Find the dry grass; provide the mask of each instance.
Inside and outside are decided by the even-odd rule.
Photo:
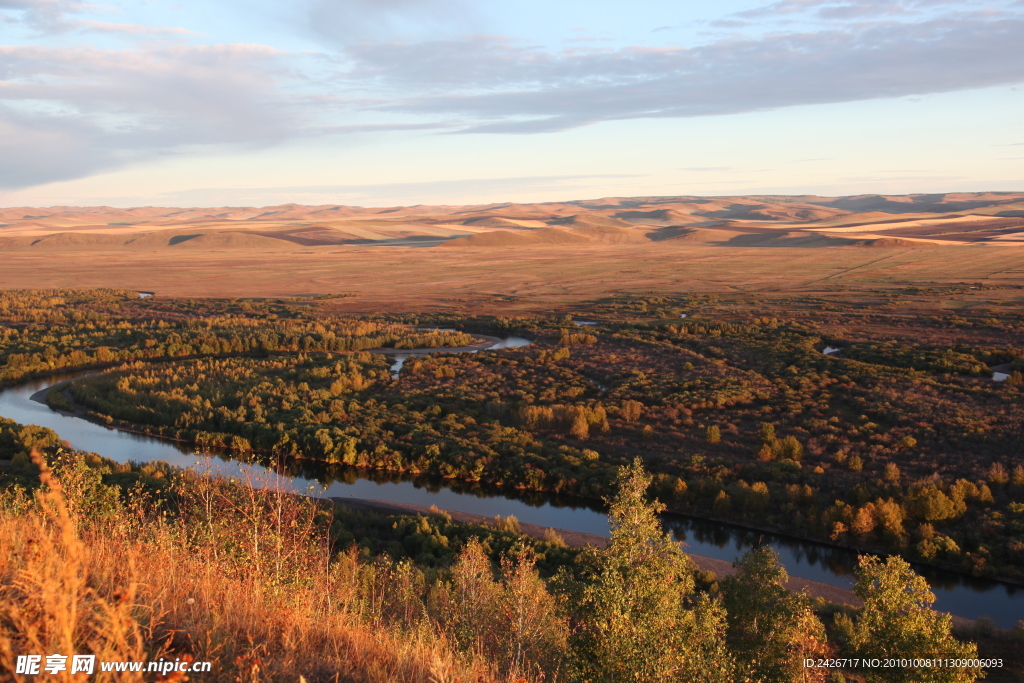
[[[737,290],[816,294],[840,287],[852,289],[963,282],[1018,286],[1024,279],[1024,194],[957,193],[930,196],[822,198],[794,197],[641,198],[484,207],[402,207],[391,210],[287,205],[262,209],[38,209],[0,210],[0,248],[6,255],[0,288],[111,287],[155,291],[158,296],[222,297],[279,296],[343,291],[358,294],[340,308],[345,313],[367,313],[464,309],[490,313],[536,312],[603,297],[613,291],[730,292]],[[467,235],[442,248],[413,248]],[[934,241],[948,246],[919,248]],[[988,246],[962,246],[979,240]]]
[[[459,655],[427,620],[398,626],[386,619],[385,584],[377,571],[350,555],[330,564],[328,549],[315,532],[314,506],[288,495],[258,492],[202,478],[181,504],[201,513],[206,503],[211,517],[194,516],[192,525],[172,524],[159,515],[140,516],[126,509],[97,522],[78,515],[46,463],[36,454],[45,488],[32,499],[7,496],[0,510],[0,671],[13,671],[17,654],[95,654],[98,661],[145,661],[162,657],[214,662],[211,674],[195,674],[196,680],[268,681],[332,681],[438,683],[497,680],[481,658]],[[142,681],[142,673],[97,673],[94,681]],[[51,680],[81,679],[67,672]],[[180,673],[161,680],[187,680]]]
[[[352,247],[276,253],[216,251],[167,254],[152,252],[11,253],[0,270],[0,288],[119,287],[157,292],[158,296],[232,297],[301,295],[339,291],[357,294],[337,302],[332,310],[339,313],[421,312],[461,310],[499,314],[549,310],[606,297],[616,291],[700,292],[770,292],[782,295],[817,295],[843,288],[854,291],[924,283],[930,285],[965,282],[1012,286],[1024,283],[1024,251],[1012,248],[955,246],[924,249],[815,248],[718,246],[677,240],[646,244],[604,245],[565,245],[517,250]],[[114,258],[118,268],[106,266]],[[499,300],[510,295],[515,301]]]
[[[3,514],[0,520],[0,633],[0,669],[14,671],[15,654],[95,654],[99,660],[140,660],[146,658],[147,648],[141,624],[135,619],[137,582],[117,580],[124,571],[104,572],[107,576],[97,575],[93,566],[97,557],[96,548],[86,545],[78,534],[77,524],[58,481],[39,454],[33,450],[32,457],[41,470],[40,479],[46,488],[37,495],[34,509],[23,509],[19,515]],[[130,577],[133,556],[119,558],[121,567]],[[54,678],[59,681],[74,680],[69,668]],[[116,680],[142,680],[138,674],[127,674]],[[156,658],[163,652],[157,647],[148,651]],[[101,675],[96,680],[115,680]]]

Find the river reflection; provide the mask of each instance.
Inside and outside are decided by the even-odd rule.
[[[779,553],[781,561],[791,575],[851,589],[854,582],[853,572],[859,553],[850,549],[814,543],[782,535],[758,531],[723,523],[675,515],[665,515],[665,524],[679,540],[685,542],[691,552],[728,561],[734,560],[749,548],[768,544]],[[914,565],[914,569],[926,578],[937,597],[936,608],[970,618],[991,617],[1004,628],[1010,628],[1024,616],[1024,588],[922,565]]]
[[[418,349],[407,351],[376,350],[375,352],[389,357],[393,361],[390,370],[392,379],[399,379],[402,367],[409,357],[415,355],[423,356],[432,353],[449,353],[453,350],[439,349]],[[486,347],[480,348],[467,348],[459,349],[458,352],[473,353],[480,351],[522,347],[532,343],[529,339],[513,336],[509,336]],[[452,328],[429,328],[438,331],[457,331]]]
[[[329,465],[307,460],[276,461],[259,456],[243,461],[228,452],[206,449],[199,455],[194,446],[116,430],[52,411],[46,405],[29,399],[35,393],[62,380],[89,374],[78,373],[28,382],[0,392],[0,415],[18,422],[50,427],[77,449],[99,453],[118,462],[164,461],[176,466],[206,470],[250,481],[257,485],[280,483],[296,492],[310,495],[394,501],[449,509],[489,516],[515,516],[523,522],[604,536],[608,535],[607,519],[599,502],[512,490],[430,476],[414,476]],[[693,553],[732,562],[747,549],[764,542],[776,549],[791,575],[849,588],[857,556],[855,551],[721,523],[675,515],[664,515],[665,525]],[[936,608],[970,618],[989,616],[1006,629],[1024,617],[1024,589],[927,567],[916,567],[928,580],[937,596]],[[514,340],[509,346],[523,345]]]

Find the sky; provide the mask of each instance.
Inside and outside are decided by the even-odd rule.
[[[0,206],[106,205],[117,206],[265,206],[286,203],[376,206],[558,201],[616,196],[783,194],[851,195],[1024,190],[1024,0],[616,0],[288,0],[0,0]]]

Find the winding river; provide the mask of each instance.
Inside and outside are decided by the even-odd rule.
[[[164,461],[175,466],[197,468],[254,481],[283,481],[297,491],[330,497],[350,497],[428,505],[488,516],[511,515],[526,523],[608,536],[606,515],[590,502],[522,492],[485,490],[475,486],[425,477],[413,478],[325,466],[305,461],[287,464],[288,474],[279,475],[259,465],[243,463],[220,455],[199,455],[194,446],[116,430],[56,412],[30,397],[56,383],[89,373],[79,372],[26,382],[0,392],[0,415],[23,424],[34,424],[51,428],[76,449],[95,452],[119,462]],[[790,574],[846,588],[852,587],[851,572],[857,553],[846,549],[678,515],[664,515],[666,526],[696,554],[731,561],[760,541],[776,548]],[[937,597],[936,608],[969,618],[990,617],[1005,629],[1024,618],[1024,588],[925,567],[917,568],[929,581]],[[510,337],[486,347],[493,349],[527,345],[527,339]],[[411,352],[388,352],[395,359],[391,371],[396,374]]]

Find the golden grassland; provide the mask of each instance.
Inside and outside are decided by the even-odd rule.
[[[933,195],[834,197],[660,197],[614,198],[555,203],[375,208],[285,205],[276,207],[199,209],[70,207],[0,209],[0,288],[116,287],[187,297],[275,297],[342,292],[353,293],[338,312],[438,311],[464,309],[493,314],[551,310],[621,292],[730,292],[846,295],[850,290],[955,283],[1015,286],[1024,276],[1024,193],[952,193]]]
[[[724,247],[703,245],[653,243],[649,244],[491,250],[354,247],[341,250],[276,253],[215,251],[184,254],[121,252],[8,253],[0,273],[0,288],[108,287],[155,291],[158,295],[200,297],[265,297],[345,292],[357,295],[340,302],[338,312],[385,312],[470,309],[493,313],[551,309],[620,292],[672,292],[822,295],[840,299],[853,291],[926,284],[965,283],[1001,286],[1024,284],[1024,250],[979,246],[914,249]]]
[[[45,462],[36,455],[46,489],[37,494],[39,505],[12,506],[9,499],[0,513],[0,672],[14,672],[15,652],[95,654],[99,661],[150,661],[162,658],[215,662],[213,675],[194,674],[206,680],[256,681],[261,680],[338,680],[374,683],[496,680],[486,660],[456,656],[443,635],[422,627],[395,631],[379,620],[367,617],[360,590],[359,562],[353,554],[329,566],[329,552],[312,532],[311,506],[289,496],[276,496],[267,510],[265,497],[253,491],[223,506],[226,499],[207,488],[200,493],[208,504],[217,498],[218,521],[210,520],[209,536],[199,541],[187,538],[179,528],[125,514],[109,514],[101,523],[92,523],[72,505]],[[96,681],[139,681],[148,678],[139,673],[101,673],[97,664]],[[47,678],[58,682],[82,679],[66,671]],[[177,671],[160,680],[189,680]],[[12,675],[12,680],[31,680],[36,677]]]

